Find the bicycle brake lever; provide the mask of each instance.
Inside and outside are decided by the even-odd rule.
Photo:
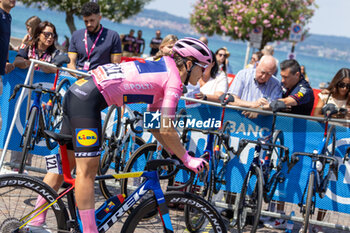
[[[299,160],[300,158],[295,155],[292,155],[290,164],[288,164],[288,169],[287,173],[291,172],[290,171],[295,165]]]
[[[13,92],[8,101],[10,101],[15,98],[16,95],[18,91],[21,87],[18,83],[14,88]]]

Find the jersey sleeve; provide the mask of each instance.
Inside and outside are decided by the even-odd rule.
[[[76,33],[73,33],[71,40],[69,44],[69,47],[68,52],[77,53],[77,48],[76,44],[77,38],[76,39],[77,35]]]
[[[290,97],[294,99],[298,104],[299,105],[308,103],[311,99],[311,96],[313,96],[313,92],[311,88],[305,87],[304,85],[300,85],[296,87],[289,96]]]

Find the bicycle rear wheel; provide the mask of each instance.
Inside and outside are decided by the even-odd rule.
[[[205,222],[197,232],[208,232],[208,231],[216,233],[226,233],[227,231],[224,223],[216,209],[205,200],[191,193],[175,192],[169,192],[165,194],[165,200],[168,205],[172,204],[188,206],[193,212],[205,217]],[[144,201],[130,214],[122,228],[121,232],[128,233],[144,233],[147,228],[147,232],[165,232],[162,219],[160,218],[159,214],[154,215],[151,219],[144,220],[145,216],[152,212],[159,207],[154,197],[151,197]],[[169,209],[169,214],[174,232],[189,232],[188,227],[188,223],[183,216],[183,212],[181,210],[173,209]]]
[[[238,206],[237,221],[237,226],[238,232],[242,232],[248,223],[247,220],[251,223],[252,227],[251,231],[252,233],[256,232],[258,225],[261,212],[262,205],[263,187],[263,183],[261,171],[258,166],[252,166],[245,178],[243,184],[241,192]]]
[[[304,223],[302,229],[303,231],[301,232],[306,233],[308,232],[309,220],[311,212],[311,211],[313,208],[313,202],[312,200],[314,196],[314,185],[315,173],[313,172],[311,172],[309,176],[308,185],[307,195],[306,200],[305,212],[303,218],[304,216]]]
[[[34,107],[30,112],[30,113],[23,136],[23,141],[21,157],[22,159],[20,164],[18,173],[23,173],[27,160],[28,155],[28,151],[32,150],[34,147],[34,138],[35,134],[34,130],[35,122],[37,115],[38,109]]]
[[[33,212],[38,196],[41,195],[47,202],[51,203],[58,197],[55,191],[41,181],[35,178],[18,174],[12,174],[8,175],[4,175],[0,176],[0,232],[5,233],[12,233],[15,229],[23,224],[38,212]],[[47,210],[46,220],[44,228],[53,232],[66,232],[67,230],[68,213],[63,202],[60,198],[58,201]],[[23,228],[19,232],[25,232]]]
[[[62,100],[64,95],[70,86],[70,82],[67,78],[63,78],[60,82],[56,88],[56,92],[59,94],[53,96],[52,99],[52,105],[48,113],[47,121],[46,125],[46,129],[52,131],[59,131],[61,127],[61,125],[63,118],[63,104]],[[47,146],[50,150],[56,147],[57,146],[57,142],[47,137],[45,137]]]
[[[99,174],[102,175],[106,173],[110,166],[113,159],[114,154],[111,150],[116,150],[116,148],[113,148],[111,145],[114,141],[115,143],[120,132],[121,124],[121,108],[116,106],[117,105],[112,105],[109,109],[104,121],[102,129],[102,140],[101,146],[102,144],[102,150],[101,148],[102,154],[101,159],[99,167]]]

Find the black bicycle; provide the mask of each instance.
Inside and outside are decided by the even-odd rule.
[[[273,119],[270,134],[264,137],[255,140],[241,139],[240,142],[243,148],[250,143],[255,144],[254,158],[244,179],[244,180],[240,195],[237,210],[237,230],[242,233],[247,224],[247,219],[251,220],[252,227],[251,232],[256,232],[258,226],[263,200],[266,202],[270,202],[275,192],[278,183],[281,183],[285,181],[285,176],[282,170],[283,163],[285,162],[289,163],[289,149],[284,146],[284,142],[283,131],[275,129],[276,119],[276,113],[281,110],[286,108],[284,102],[280,101],[274,101],[270,104],[273,114]],[[262,154],[263,159],[260,158]]]
[[[319,145],[317,150],[314,150],[313,153],[299,152],[294,152],[291,157],[291,162],[289,168],[290,170],[299,160],[299,156],[305,156],[310,157],[312,161],[308,177],[307,185],[306,185],[301,199],[299,203],[300,211],[304,218],[304,223],[301,231],[304,233],[308,232],[309,221],[310,215],[313,215],[315,211],[316,201],[316,193],[318,193],[320,198],[324,198],[329,182],[330,178],[333,172],[337,180],[338,176],[338,161],[335,157],[336,147],[336,130],[334,125],[328,127],[328,122],[331,116],[345,110],[339,109],[333,104],[327,104],[321,109],[324,116],[325,127],[322,140]],[[344,161],[348,160],[349,148],[344,157]],[[327,174],[325,174],[325,168],[328,163],[329,167]]]

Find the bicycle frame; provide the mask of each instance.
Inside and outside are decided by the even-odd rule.
[[[170,218],[168,214],[168,208],[165,202],[164,194],[160,185],[158,171],[145,171],[141,172],[134,172],[119,174],[97,176],[94,180],[119,179],[142,177],[146,179],[130,196],[126,198],[122,204],[113,209],[113,214],[103,219],[99,222],[97,227],[100,232],[105,232],[129,210],[145,195],[151,190],[152,190],[159,206],[158,211],[160,214],[163,221],[164,232],[172,233],[173,229]],[[39,211],[36,215],[27,220],[24,224],[20,226],[17,230],[21,229],[41,213],[48,209],[60,199],[67,195],[68,201],[68,209],[72,217],[71,221],[77,218],[77,222],[69,221],[68,223],[71,228],[81,222],[77,213],[73,190],[75,187],[75,179],[72,178],[70,171],[66,145],[60,145],[62,160],[62,169],[65,182],[66,182],[72,185],[68,188],[60,193],[57,199],[49,204],[45,203],[41,206],[31,212],[28,216]],[[109,200],[106,200],[104,204],[100,205],[108,204]],[[82,233],[81,223],[79,224],[80,229]]]

